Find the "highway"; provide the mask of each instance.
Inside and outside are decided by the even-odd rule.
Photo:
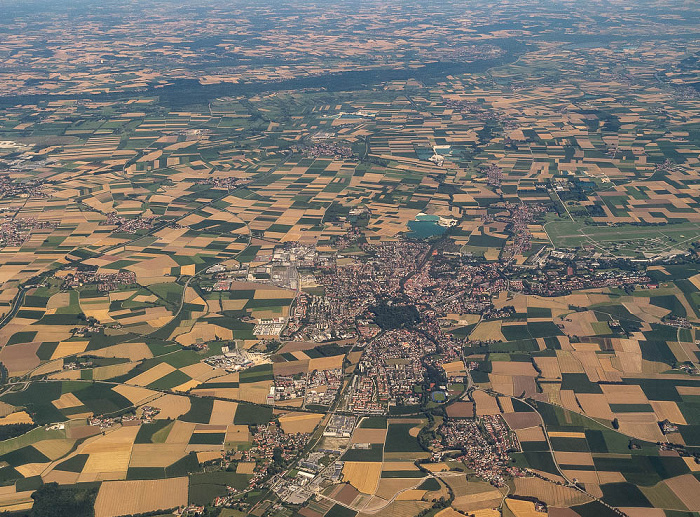
[[[22,286],[19,291],[14,300],[10,312],[6,314],[0,322],[0,328],[2,328],[6,325],[12,320],[19,310],[23,303],[26,293],[30,287]]]

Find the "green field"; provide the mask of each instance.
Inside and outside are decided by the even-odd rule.
[[[219,471],[191,475],[189,481],[189,500],[190,504],[197,504],[204,505],[211,504],[214,498],[220,496],[228,494],[226,486],[230,486],[240,490],[246,488],[250,476],[231,472]]]
[[[566,219],[558,219],[548,222],[545,226],[545,230],[556,247],[577,247],[587,244],[609,248],[615,245],[620,245],[617,254],[624,256],[634,256],[639,254],[640,248],[649,253],[659,253],[676,248],[685,249],[689,242],[700,237],[700,228],[694,223],[676,223],[660,226],[637,226],[629,225],[607,226],[592,226]]]
[[[239,425],[243,424],[247,425],[262,424],[266,424],[271,420],[273,411],[271,407],[257,406],[253,404],[242,403],[239,404],[234,417],[234,424]]]
[[[409,432],[413,427],[421,427],[417,424],[390,423],[388,427],[387,435],[385,443],[385,452],[419,452],[423,451],[418,442],[417,438],[410,435]]]
[[[371,417],[364,417],[359,426],[360,428],[377,429],[387,429],[387,421],[386,417],[369,416]]]
[[[370,449],[362,449],[358,448],[348,449],[341,458],[342,461],[376,462],[381,462],[383,457],[383,444],[371,444]]]

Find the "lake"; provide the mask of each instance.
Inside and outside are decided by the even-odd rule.
[[[432,215],[420,214],[416,216],[415,220],[408,222],[408,226],[411,231],[407,235],[409,238],[424,239],[444,234],[447,228],[439,225],[438,223],[440,219],[438,216]]]

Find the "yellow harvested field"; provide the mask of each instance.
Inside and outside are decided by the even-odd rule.
[[[79,478],[80,474],[71,472],[56,470],[52,470],[42,475],[42,477],[45,483],[55,482],[59,484],[73,484],[77,482]]]
[[[0,402],[0,417],[3,417],[8,415],[15,411],[15,407],[12,405],[4,402]]]
[[[497,509],[481,509],[479,510],[475,510],[469,513],[473,517],[501,517],[501,512]]]
[[[284,432],[288,434],[301,433],[311,433],[316,427],[323,417],[323,414],[305,413],[288,413],[279,417],[279,422]]]
[[[471,340],[477,340],[486,341],[490,340],[501,341],[506,341],[506,340],[501,331],[501,321],[481,321],[469,336]]]
[[[210,379],[221,373],[221,370],[216,369],[205,363],[194,363],[196,364],[189,365],[180,369],[181,372],[184,373],[193,379],[201,381],[205,381]]]
[[[188,501],[188,477],[183,477],[159,480],[119,481],[108,481],[101,484],[95,503],[95,517],[116,517],[127,514],[136,514],[171,508],[178,506],[186,506]]]
[[[90,354],[99,357],[126,358],[133,362],[153,357],[153,354],[145,343],[122,343],[97,350],[91,351]]]
[[[584,352],[595,353],[600,351],[600,345],[597,343],[582,342],[580,343],[572,343],[571,345],[575,351],[574,356],[579,357],[575,352]]]
[[[623,352],[618,352],[615,358],[611,358],[611,363],[617,366],[619,365],[618,369],[620,369],[626,373],[642,373],[644,362],[642,358],[641,352],[637,353]],[[617,362],[612,360],[617,358]]]
[[[53,360],[77,354],[84,352],[88,345],[90,341],[61,341],[56,348],[51,356],[51,360]]]
[[[500,375],[489,373],[489,379],[491,383],[494,390],[510,397],[514,395],[513,377],[508,375]]]
[[[19,424],[32,424],[33,420],[29,414],[25,411],[19,411],[0,418],[0,425]]]
[[[668,420],[673,423],[686,425],[687,423],[683,415],[677,405],[674,401],[649,401],[659,421]]]
[[[600,484],[626,482],[626,479],[622,473],[618,472],[614,472],[598,471],[598,479]]]
[[[241,384],[239,390],[239,398],[246,401],[254,403],[263,404],[265,403],[271,387],[272,385],[272,381],[268,380],[256,382]]]
[[[75,444],[75,440],[67,439],[54,439],[50,440],[44,440],[34,443],[33,446],[52,461],[62,457],[69,453]]]
[[[70,292],[60,292],[51,296],[47,302],[46,306],[47,310],[52,309],[56,309],[70,306]]]
[[[543,383],[539,386],[541,386],[543,394],[546,398],[545,400],[552,404],[561,405],[560,387],[561,386],[557,384]]]
[[[212,445],[206,444],[190,444],[185,447],[185,450],[187,453],[194,452],[198,454],[201,453],[208,453],[217,452],[220,456],[223,452],[223,449],[221,445],[217,444]]]
[[[479,390],[473,391],[473,398],[476,405],[476,415],[478,416],[493,415],[500,414],[500,410],[498,406],[496,398],[491,396],[484,392]]]
[[[404,491],[397,495],[396,500],[399,501],[411,500],[420,501],[424,497],[427,492],[426,490],[410,489]]]
[[[109,293],[110,302],[115,301],[122,301],[128,299],[138,291],[132,290],[126,291],[117,291]]]
[[[151,402],[151,405],[160,409],[160,413],[156,417],[156,419],[174,419],[188,412],[191,407],[191,403],[189,397],[167,394]]]
[[[227,428],[225,440],[226,443],[241,443],[250,441],[250,436],[249,429],[247,425],[228,425]]]
[[[166,467],[171,465],[186,455],[184,444],[156,443],[150,444],[134,444],[130,458],[129,467]]]
[[[683,459],[687,465],[691,472],[700,472],[700,463],[697,463],[693,457],[691,457],[685,456],[687,457],[683,457]]]
[[[26,491],[16,492],[14,485],[9,487],[10,490],[3,491],[0,495],[0,511],[15,511],[30,509],[35,501],[31,497],[34,491]]]
[[[342,366],[344,355],[337,355],[328,357],[314,358],[310,359],[308,369],[310,372],[315,370],[319,370],[340,369]]]
[[[236,473],[241,474],[253,474],[255,470],[256,464],[255,462],[239,462],[237,466],[237,468]]]
[[[465,371],[464,363],[460,360],[461,361],[454,361],[442,364],[443,368],[448,375],[459,372]]]
[[[348,482],[361,492],[368,494],[374,494],[380,478],[381,472],[381,462],[345,462],[343,469],[343,481]]]
[[[433,503],[431,503],[420,501],[394,501],[389,504],[381,508],[381,510],[377,511],[367,509],[367,513],[358,513],[356,517],[377,517],[381,516],[402,517],[414,517],[422,511],[431,507]]]
[[[565,465],[587,465],[594,466],[592,454],[589,452],[575,452],[559,451],[555,451],[555,456],[557,463]]]
[[[0,508],[3,511],[12,512],[16,512],[28,510],[32,508],[34,503],[33,499],[28,500],[30,501],[26,501],[8,505]],[[32,493],[31,491],[27,493]]]
[[[700,274],[697,274],[693,276],[688,279],[693,283],[694,286],[700,290]]]
[[[107,380],[119,376],[128,374],[138,363],[128,362],[130,363],[123,363],[98,367],[93,369],[93,380]]]
[[[545,517],[548,513],[535,510],[535,503],[531,501],[513,499],[511,498],[506,498],[506,503],[508,507],[515,516],[516,517]]]
[[[240,372],[235,372],[233,373],[228,373],[222,376],[217,377],[215,382],[220,383],[235,383],[240,382]],[[219,372],[223,372],[222,370],[218,370]]]
[[[200,341],[225,340],[229,340],[233,339],[233,332],[229,329],[224,328],[214,324],[197,321],[189,332],[184,333],[177,336],[176,341],[185,346],[189,346]],[[242,300],[243,302],[247,302],[247,300]]]
[[[586,484],[589,493],[598,497],[602,497],[602,492],[599,486],[599,480],[596,472],[588,470],[562,469],[562,472],[570,479],[576,479],[580,482]]]
[[[644,413],[640,414],[632,413],[616,413],[620,424],[620,432],[628,435],[637,438],[653,442],[660,442],[664,440],[664,436],[657,422],[656,422],[654,413]],[[640,419],[649,418],[650,415],[654,420],[653,422],[649,421],[645,422]],[[638,414],[638,418],[634,417]]]
[[[536,477],[518,477],[514,479],[516,489],[515,493],[519,495],[525,495],[535,497],[549,505],[561,507],[582,504],[589,501],[591,499],[577,490],[564,486],[558,485]]]
[[[352,443],[384,443],[385,438],[387,433],[386,429],[368,429],[358,427],[354,431],[352,435]]]
[[[567,314],[560,319],[562,320],[556,319],[555,322],[563,324],[565,335],[575,335],[579,336],[584,335],[591,335],[594,333],[592,325],[598,321],[596,315],[593,311],[587,310],[589,311],[571,313]]]
[[[235,299],[233,300],[221,300],[221,304],[224,311],[242,310],[248,302],[248,299]]]
[[[693,476],[693,474],[686,474],[666,480],[665,483],[681,501],[690,509],[697,510],[700,506],[700,481]]]
[[[110,472],[125,472],[128,468],[134,440],[140,428],[139,426],[132,426],[130,427],[122,427],[97,438],[97,439],[84,446],[80,452],[89,456],[82,471],[83,474]]]
[[[450,468],[446,463],[443,462],[439,463],[430,463],[421,465],[423,466],[423,467],[431,472],[441,472],[448,471],[451,469]]]
[[[545,441],[545,437],[541,427],[539,426],[524,429],[520,429],[514,430],[520,442],[535,441]]]
[[[615,418],[605,397],[603,394],[576,393],[576,399],[587,416],[595,418],[599,418],[607,420],[612,420]]]
[[[177,369],[165,362],[162,362],[126,382],[129,384],[141,386],[145,386],[152,383]]]
[[[182,393],[186,393],[200,384],[201,384],[201,381],[192,379],[172,388],[173,391]]]
[[[500,500],[501,494],[498,490],[494,489],[490,489],[482,492],[468,494],[457,496],[460,499],[460,503],[466,503],[464,502],[475,503],[485,501],[490,501],[494,499]]]
[[[187,275],[191,276],[195,274],[195,266],[194,264],[190,264],[188,265],[184,265],[180,267],[180,271],[181,275]]]
[[[578,360],[571,352],[563,350],[557,350],[556,352],[559,368],[562,373],[585,373],[583,367]]]
[[[178,444],[187,444],[197,424],[176,420],[166,439],[166,443],[171,444],[177,443]]]
[[[261,288],[256,289],[254,295],[253,299],[259,300],[260,299],[270,300],[273,299],[288,299],[296,297],[296,292],[291,290],[275,288],[271,288],[268,286],[264,286]]]
[[[559,360],[555,357],[538,357],[534,359],[535,363],[542,373],[542,377],[545,379],[557,379],[561,378],[561,372],[559,368]]]
[[[498,402],[500,405],[504,413],[513,413],[514,411],[512,403],[512,398],[510,397],[498,397]]]
[[[604,394],[608,404],[648,404],[649,402],[643,391],[639,385],[602,384],[600,386]]]
[[[195,388],[189,393],[201,396],[208,396],[221,398],[228,399],[240,399],[240,388],[225,388],[203,389],[199,389]]]
[[[198,463],[203,463],[221,458],[223,453],[223,452],[219,450],[217,451],[204,451],[196,453]]]
[[[137,386],[117,385],[111,389],[115,392],[121,395],[130,401],[133,405],[139,405],[161,394],[158,392]]]
[[[32,371],[31,374],[32,377],[36,377],[56,372],[63,370],[64,363],[63,359],[56,359],[58,360],[51,361],[41,365]]]
[[[700,396],[700,386],[677,386],[676,389],[680,395],[691,396]]]
[[[73,420],[80,419],[86,419],[91,417],[95,414],[91,411],[87,411],[85,412],[71,414],[70,418]]]
[[[440,511],[436,514],[435,513],[435,517],[464,517],[464,514],[458,512],[452,508],[448,507]]]
[[[400,492],[413,489],[422,483],[423,478],[381,478],[375,494],[376,496],[386,500],[392,500]],[[404,500],[416,500],[413,498],[407,498]]]
[[[469,513],[476,510],[496,508],[500,505],[502,497],[501,493],[497,490],[490,490],[485,492],[458,496],[453,500],[452,507],[460,511]]]
[[[585,433],[581,432],[569,431],[551,431],[548,433],[551,438],[578,438],[585,439]]]
[[[20,474],[26,478],[40,475],[46,470],[50,463],[27,463],[27,464],[16,466],[15,468]]]
[[[17,494],[16,486],[13,484],[9,484],[11,485],[0,486],[0,502],[2,502],[6,497],[11,496]]]
[[[229,401],[214,400],[209,424],[220,425],[227,425],[232,424],[236,411],[238,407],[238,403]]]
[[[58,409],[71,408],[81,406],[84,404],[72,393],[65,393],[51,403]]]

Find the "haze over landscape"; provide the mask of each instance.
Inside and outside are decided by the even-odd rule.
[[[596,1],[206,0],[0,1],[0,513],[16,517],[218,516],[222,517],[700,517],[700,3],[676,0]]]

